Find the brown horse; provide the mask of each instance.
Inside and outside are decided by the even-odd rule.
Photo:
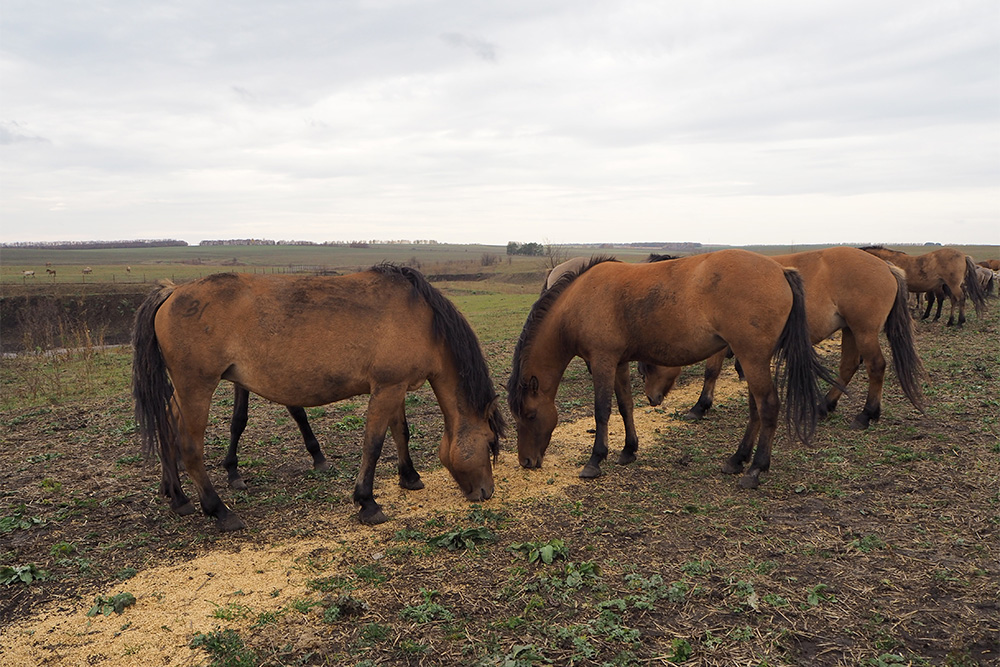
[[[959,311],[958,326],[964,325],[965,320],[965,301],[968,296],[979,315],[986,307],[985,296],[975,276],[975,265],[970,257],[952,248],[943,248],[919,256],[915,256],[878,246],[868,246],[861,249],[897,266],[905,272],[908,289],[913,292],[927,292],[939,287],[943,289],[950,300],[951,310],[947,326],[955,324],[954,312],[957,303]]]
[[[237,489],[247,489],[238,468],[238,443],[248,421],[248,412],[250,391],[238,385],[234,385],[234,406],[230,429],[230,445],[222,466],[227,470],[229,487]],[[424,485],[416,471],[409,453],[409,444],[410,432],[402,405],[400,410],[389,423],[389,430],[396,445],[400,487],[412,490],[423,489]],[[285,406],[296,423],[303,438],[306,449],[313,459],[313,469],[323,471],[328,470],[330,466],[309,423],[305,410],[299,406]]]
[[[981,261],[976,264],[983,267],[988,268],[994,271],[1000,271],[1000,259],[991,259],[989,260]]]
[[[881,415],[881,400],[886,363],[879,341],[879,330],[884,328],[891,350],[895,373],[905,395],[918,410],[922,410],[923,400],[920,384],[923,369],[915,348],[907,302],[907,287],[902,271],[868,253],[849,247],[835,247],[822,250],[770,257],[781,265],[799,270],[805,289],[805,305],[811,340],[814,344],[826,339],[838,330],[842,331],[841,356],[838,385],[831,387],[821,408],[822,415],[832,411],[863,360],[868,374],[868,393],[863,410],[854,417],[852,428],[864,429]],[[640,373],[644,375],[646,392],[651,404],[658,405],[673,384],[681,369],[656,367],[640,364]],[[723,351],[706,360],[705,379],[701,396],[688,414],[689,418],[700,419],[712,405],[715,384],[727,352]]]
[[[594,386],[596,433],[591,457],[579,476],[596,477],[608,452],[608,425],[613,391],[626,398],[625,411],[631,412],[627,361],[636,360],[664,365],[685,365],[708,357],[730,344],[741,359],[751,389],[750,418],[742,442],[723,468],[727,473],[740,473],[757,443],[752,465],[740,482],[745,489],[758,486],[760,474],[769,468],[771,445],[779,414],[779,396],[770,369],[775,355],[786,387],[786,414],[801,439],[809,439],[818,417],[818,374],[830,375],[821,367],[807,337],[801,280],[795,270],[786,270],[768,258],[741,250],[727,250],[654,264],[624,264],[599,256],[578,272],[567,273],[535,301],[514,351],[512,371],[507,385],[509,406],[516,419],[519,462],[525,467],[539,467],[558,420],[555,398],[563,373],[573,356],[580,356],[591,365]],[[624,465],[634,460],[638,442],[627,441],[617,462]]]
[[[353,495],[362,523],[379,523],[387,519],[373,496],[374,472],[388,426],[397,415],[407,393],[429,380],[444,416],[444,430],[438,456],[469,500],[490,499],[494,489],[491,460],[496,458],[504,426],[484,357],[473,330],[458,310],[417,271],[384,263],[364,272],[339,277],[217,274],[179,287],[169,282],[154,290],[138,310],[134,333],[133,395],[136,402],[136,418],[146,451],[158,450],[164,470],[160,489],[178,514],[189,514],[195,509],[181,488],[177,467],[179,457],[197,488],[202,508],[224,530],[240,529],[245,525],[219,498],[204,467],[204,437],[212,396],[220,380],[228,380],[279,404],[298,406],[322,405],[359,394],[370,393],[361,464]]]

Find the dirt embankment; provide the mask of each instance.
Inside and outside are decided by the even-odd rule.
[[[89,293],[37,293],[5,294],[0,297],[0,351],[8,353],[39,349],[70,348],[94,345],[127,343],[130,339],[134,314],[152,286],[141,284],[122,289]]]

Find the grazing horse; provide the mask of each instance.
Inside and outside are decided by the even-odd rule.
[[[879,341],[879,330],[884,328],[890,346],[895,374],[907,399],[922,412],[923,400],[920,383],[924,371],[915,347],[907,302],[908,298],[906,282],[901,270],[868,253],[849,247],[833,247],[828,249],[770,257],[783,266],[796,269],[802,277],[805,290],[805,305],[811,341],[815,344],[829,337],[839,329],[842,333],[839,385],[831,386],[821,407],[821,415],[832,411],[863,360],[868,374],[868,393],[864,407],[851,423],[853,428],[864,429],[881,415],[881,400],[886,363]],[[640,364],[640,373],[644,375],[646,393],[651,404],[658,405],[673,384],[681,369],[656,367]],[[702,395],[687,416],[699,420],[712,405],[715,385],[726,354],[723,350],[707,360]]]
[[[772,357],[777,357],[780,376],[786,388],[786,415],[801,439],[810,438],[818,416],[817,374],[831,377],[819,363],[808,337],[800,276],[761,255],[734,249],[652,264],[627,264],[598,256],[579,271],[567,273],[535,301],[514,351],[512,370],[507,386],[509,407],[516,420],[519,463],[525,468],[539,467],[559,418],[554,401],[563,373],[574,355],[590,363],[594,385],[596,434],[590,459],[579,475],[584,478],[597,477],[608,452],[608,426],[613,391],[628,397],[626,408],[631,413],[631,393],[628,386],[628,362],[632,360],[675,366],[697,362],[731,345],[740,358],[751,389],[750,417],[742,442],[723,468],[728,473],[740,473],[757,444],[751,467],[739,483],[744,488],[758,487],[760,474],[769,469],[771,445],[779,414],[779,396],[771,370]],[[624,464],[634,461],[638,442],[627,440],[617,462]]]
[[[134,351],[132,389],[136,404],[136,419],[145,449],[159,452],[163,474],[160,489],[176,513],[189,514],[195,509],[181,488],[178,472],[179,457],[197,488],[202,508],[223,531],[241,529],[246,524],[221,501],[204,467],[204,437],[213,391],[224,379],[277,403],[301,407],[322,405],[360,394],[370,394],[361,463],[353,494],[361,523],[374,524],[387,520],[373,495],[374,472],[388,426],[396,418],[407,393],[430,381],[445,421],[438,457],[470,501],[490,499],[494,490],[491,459],[497,458],[504,425],[485,359],[472,328],[453,304],[413,269],[383,263],[367,271],[340,277],[237,274],[217,274],[183,285],[165,283],[151,293],[137,311],[133,340]]]
[[[24,269],[22,278],[27,278],[29,277],[34,278],[35,276],[35,271],[33,270],[25,270]]]
[[[233,413],[230,429],[230,445],[222,466],[227,470],[229,487],[237,489],[247,489],[238,468],[238,443],[248,421],[248,412],[250,391],[238,385],[234,385],[235,392]],[[409,443],[410,433],[402,404],[398,413],[389,421],[389,429],[396,444],[400,487],[417,491],[425,486],[416,471],[409,453]],[[303,437],[306,448],[313,460],[313,469],[322,471],[328,470],[330,466],[309,424],[305,410],[299,406],[285,406],[296,423]]]
[[[868,246],[861,249],[897,266],[905,272],[908,289],[913,292],[928,292],[940,287],[949,298],[951,306],[950,316],[947,325],[951,327],[955,322],[954,314],[957,303],[959,311],[958,326],[964,325],[965,320],[965,302],[967,297],[971,299],[978,315],[985,309],[985,297],[976,278],[975,265],[971,258],[952,248],[943,248],[918,256],[888,249],[881,246]]]
[[[996,290],[995,285],[996,275],[994,271],[988,267],[978,266],[976,268],[976,274],[980,287],[980,288],[985,296],[992,296]]]
[[[990,269],[994,271],[1000,271],[1000,259],[991,259],[989,260],[981,261],[976,264]]]

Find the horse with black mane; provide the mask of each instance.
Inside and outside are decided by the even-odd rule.
[[[591,457],[579,476],[586,478],[597,477],[608,452],[608,426],[613,392],[627,399],[626,411],[632,411],[627,363],[632,360],[671,366],[687,365],[706,358],[730,345],[739,357],[751,391],[749,420],[741,443],[722,469],[729,473],[740,473],[753,452],[753,462],[739,484],[746,489],[758,486],[760,474],[769,469],[771,447],[780,409],[778,384],[784,384],[787,421],[801,439],[809,440],[818,418],[818,376],[833,378],[820,364],[807,335],[801,277],[761,255],[734,249],[651,264],[624,264],[607,257],[596,257],[581,270],[567,273],[542,294],[531,309],[515,349],[508,389],[508,404],[516,420],[519,463],[525,468],[539,467],[559,418],[554,401],[563,373],[573,356],[580,356],[592,367],[596,431]],[[639,442],[627,440],[617,462],[624,465],[634,460]],[[772,378],[771,363],[776,356],[778,368]]]
[[[908,288],[911,292],[932,292],[939,287],[950,300],[951,309],[947,326],[955,324],[955,306],[959,309],[958,325],[962,326],[966,320],[965,315],[965,304],[967,297],[971,300],[978,315],[986,308],[985,295],[976,277],[975,265],[972,258],[952,248],[943,248],[917,256],[875,245],[859,248],[895,265],[904,271]]]
[[[373,495],[374,472],[388,426],[398,414],[406,394],[429,380],[445,420],[439,456],[468,500],[481,501],[493,495],[492,460],[497,457],[504,426],[488,368],[474,332],[459,311],[416,270],[382,263],[367,271],[340,277],[263,275],[222,273],[179,286],[168,282],[155,289],[138,309],[133,337],[134,356],[132,381],[137,423],[146,452],[158,451],[162,468],[161,490],[176,513],[189,514],[196,510],[181,488],[178,471],[179,458],[196,486],[204,513],[215,518],[220,530],[238,530],[246,524],[221,501],[204,467],[204,438],[213,392],[223,379],[280,404],[303,407],[322,405],[360,394],[370,393],[360,470],[354,487],[361,523],[372,524],[387,520]]]
[[[770,257],[783,266],[796,269],[802,277],[805,290],[805,305],[811,340],[815,344],[841,330],[841,356],[838,385],[831,387],[821,407],[822,415],[834,411],[843,392],[863,361],[868,373],[868,391],[865,405],[852,422],[852,428],[864,429],[881,415],[881,401],[886,365],[879,341],[879,331],[884,329],[890,346],[895,374],[905,395],[918,410],[922,410],[923,400],[920,383],[924,371],[915,347],[907,303],[908,295],[906,282],[901,270],[870,254],[851,247],[832,247],[827,249]],[[652,405],[659,405],[682,369],[640,365],[640,372],[644,377],[647,397]],[[723,351],[707,359],[702,394],[687,416],[692,419],[701,419],[712,405],[715,383],[727,354]]]

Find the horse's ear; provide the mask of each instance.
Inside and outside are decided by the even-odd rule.
[[[529,380],[527,385],[528,390],[532,393],[537,393],[539,386],[538,378],[536,376],[532,376]]]

